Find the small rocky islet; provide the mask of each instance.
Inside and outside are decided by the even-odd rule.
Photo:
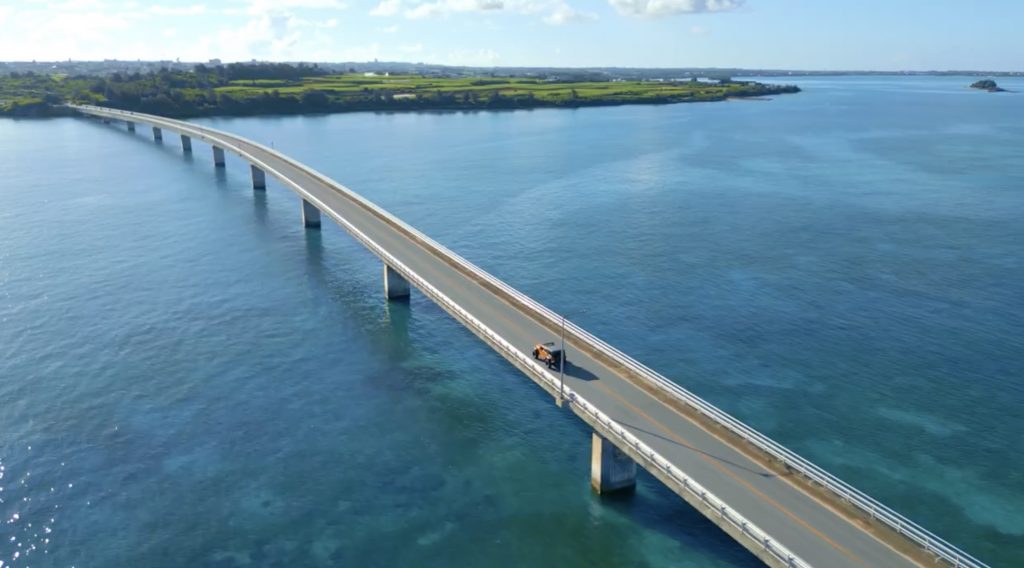
[[[994,80],[988,79],[980,80],[970,85],[970,87],[974,89],[985,90],[989,92],[1005,92],[1006,90],[998,86]]]

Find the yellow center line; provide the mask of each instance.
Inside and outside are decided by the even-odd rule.
[[[697,451],[698,457],[705,461],[743,485],[754,494],[817,536],[844,555],[865,567],[871,567],[866,562],[844,547],[835,542],[815,528],[806,521],[761,491],[713,458]],[[652,417],[603,385],[599,379],[596,385],[600,389],[617,400],[630,409],[655,425],[678,442],[691,448],[698,447],[668,428]]]
[[[697,451],[699,457],[743,485],[756,496],[781,512],[805,528],[831,546],[855,562],[868,568],[871,566],[848,549],[837,543],[815,528],[809,523],[743,479],[711,457]],[[594,382],[595,386],[650,422],[680,443],[693,448],[697,446],[676,433],[666,426],[606,387],[600,379]],[[521,327],[501,313],[494,313],[498,318],[514,328]],[[667,407],[687,421],[693,423],[689,419],[683,416],[670,407]],[[617,374],[598,362],[594,361],[598,365],[603,367],[617,376]],[[502,303],[509,304],[498,298]]]
[[[701,459],[736,481],[787,517],[792,519],[841,553],[862,566],[869,567],[867,563],[837,542],[827,536],[796,514],[782,506],[778,501],[763,492],[748,481],[740,477],[710,456],[697,450],[697,454]],[[599,379],[594,385],[610,396],[623,404],[677,441],[692,448],[697,446],[671,429],[651,417],[645,412],[608,388]],[[497,310],[493,313],[515,329],[519,329],[520,325]],[[511,307],[517,312],[516,308],[502,299],[483,289],[486,295],[497,299],[502,303]],[[666,406],[688,422],[692,422],[670,406]],[[469,285],[482,289],[476,282],[469,281]],[[417,243],[413,243],[420,249],[431,254]],[[617,375],[610,369],[605,367],[613,375]],[[601,363],[593,361],[600,366],[605,366]],[[458,270],[454,271],[460,275]]]
[[[862,566],[870,568],[870,565],[839,543],[825,535],[799,516],[781,505],[778,501],[767,495],[748,481],[740,477],[710,456],[697,451],[699,457],[741,484],[768,504],[795,521],[838,551]],[[621,396],[605,387],[600,379],[594,382],[595,386],[622,403],[652,424],[679,442],[693,448],[698,447],[669,428],[651,417],[645,412],[628,401]],[[519,326],[515,322],[496,310],[494,314],[514,328]],[[666,406],[684,420],[692,422],[670,406]],[[613,375],[617,375],[611,369],[604,367]],[[502,303],[509,305],[506,301],[499,299]],[[600,366],[605,366],[599,362],[593,361]]]

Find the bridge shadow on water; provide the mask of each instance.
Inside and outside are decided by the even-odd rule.
[[[603,495],[592,494],[595,505],[611,510],[646,529],[660,534],[675,542],[679,548],[673,553],[674,557],[686,557],[690,561],[683,566],[696,566],[701,559],[711,560],[715,566],[731,566],[735,568],[763,568],[764,564],[731,537],[641,467],[638,472],[637,483],[635,490]]]
[[[324,260],[324,255],[323,238],[320,231],[305,231],[305,247],[308,265],[312,267],[323,268]],[[264,194],[262,198],[264,210],[266,206],[266,198]]]
[[[227,172],[226,168],[216,167],[214,169],[214,176],[216,184],[219,189],[228,189]],[[261,193],[253,192],[256,194],[263,194]],[[265,194],[264,196],[264,205],[265,203]]]
[[[406,354],[411,353],[413,348],[411,343],[410,330],[411,312],[409,299],[405,299],[401,301],[390,301],[385,304],[385,318],[390,327],[394,343],[394,347]]]
[[[340,312],[342,319],[355,322],[368,332],[368,342],[384,348],[389,367],[366,381],[379,387],[388,387],[404,393],[409,384],[425,385],[450,378],[453,372],[449,368],[427,365],[397,372],[391,371],[417,354],[410,333],[414,316],[409,299],[386,301],[381,293],[377,301],[369,300],[359,292],[364,288],[360,273],[346,269],[347,260],[358,265],[366,260],[346,246],[331,247],[331,251],[325,250],[323,231],[307,230],[304,235],[306,273],[313,284],[321,289],[331,301],[330,310]],[[697,553],[697,557],[707,556],[736,567],[761,567],[761,563],[737,543],[655,478],[641,469],[636,490],[591,497],[596,506],[607,508],[653,532],[659,533],[679,543],[681,555]],[[462,429],[466,423],[483,424],[497,420],[485,406],[473,404],[451,405],[447,419],[453,429]],[[253,214],[258,225],[265,228],[269,225],[269,209],[267,191],[251,191]],[[154,141],[148,135],[148,131],[130,132],[122,128],[115,128],[124,135],[151,142],[162,152],[181,152],[176,140]],[[756,471],[628,424],[622,424],[636,431],[640,431],[757,475],[772,477],[776,475]],[[564,368],[566,376],[587,382],[598,380],[598,376],[566,358]],[[213,168],[216,188],[221,191],[230,190],[227,168]],[[192,164],[197,161],[191,153],[179,153],[183,162]],[[548,401],[547,395],[525,387],[539,400]],[[426,390],[416,392],[437,397],[441,396]],[[95,121],[96,126],[109,129],[110,125]],[[444,427],[447,418],[441,415],[438,422]],[[395,379],[405,375],[409,377],[401,382]]]
[[[306,267],[308,275],[336,301],[331,304],[341,309],[347,319],[355,321],[374,336],[385,348],[390,358],[395,361],[406,361],[412,353],[410,330],[413,315],[409,298],[386,300],[381,293],[380,304],[366,304],[364,297],[353,296],[353,292],[359,290],[359,278],[345,272],[332,269],[323,244],[323,230],[306,230],[305,235]],[[136,131],[131,131],[120,121],[104,122],[100,120],[88,120],[84,122],[104,132],[114,132],[123,137],[150,144],[159,152],[169,157],[174,154],[184,163],[192,166],[206,161],[195,158],[198,148],[185,153],[178,141],[178,135],[168,130],[164,130],[162,140],[152,138],[150,127],[139,124]],[[254,218],[258,225],[265,228],[270,226],[271,209],[267,190],[250,190]],[[215,187],[222,192],[230,192],[233,188],[228,176],[230,168],[212,167]],[[356,264],[363,260],[352,259]],[[384,311],[381,315],[381,305]]]
[[[383,314],[378,311],[380,307],[367,305],[364,298],[354,298],[350,295],[361,287],[354,283],[359,280],[358,276],[333,270],[324,243],[324,230],[305,230],[304,234],[306,270],[308,275],[336,301],[331,303],[344,313],[346,319],[356,321],[384,346],[390,359],[394,361],[405,361],[412,353],[410,329],[413,315],[409,298],[386,300],[382,292],[380,296]],[[254,206],[261,223],[265,223],[267,215],[266,192],[256,191],[254,195]]]
[[[267,191],[253,191],[252,200],[254,218],[261,227],[267,227],[269,211],[268,213]],[[218,169],[217,176],[217,184],[219,188],[227,188],[226,174],[220,169]],[[307,240],[307,253],[309,250],[309,244]],[[322,246],[320,255],[322,256]]]

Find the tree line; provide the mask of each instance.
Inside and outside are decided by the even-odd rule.
[[[63,77],[26,72],[0,76],[0,113],[12,116],[49,116],[68,113],[63,103],[96,104],[109,107],[179,118],[215,115],[243,115],[320,113],[365,110],[486,109],[506,109],[563,106],[574,107],[632,103],[661,103],[704,100],[719,100],[728,96],[756,96],[799,90],[794,87],[780,87],[751,83],[730,83],[713,92],[698,90],[673,94],[642,93],[618,98],[577,94],[575,89],[567,90],[565,96],[540,98],[528,90],[502,91],[507,81],[481,79],[469,83],[474,88],[419,90],[414,94],[403,93],[378,84],[357,89],[319,89],[306,87],[302,80],[328,73],[317,65],[274,63],[233,63],[226,65],[197,65],[190,71],[163,69],[148,73],[115,73],[105,76],[76,75]],[[480,90],[493,84],[495,89]]]

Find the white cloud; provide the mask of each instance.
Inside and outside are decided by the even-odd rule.
[[[381,0],[368,14],[375,16],[395,16],[400,15],[410,19],[424,19],[445,17],[455,14],[490,13],[504,13],[524,15],[543,15],[542,20],[550,25],[558,25],[573,22],[583,22],[597,20],[597,15],[591,12],[576,10],[564,0]]]
[[[644,17],[659,17],[680,14],[687,14],[730,11],[741,7],[745,0],[608,0],[611,5],[622,14]]]
[[[254,58],[277,59],[329,60],[336,57],[338,19],[314,10],[337,11],[346,8],[346,2],[338,0],[234,0],[225,7],[207,0],[158,0],[152,3],[129,0],[21,0],[17,3],[0,0],[0,53],[5,58],[15,60],[61,60],[71,58],[82,60],[112,58],[153,60],[181,58],[186,61],[204,61],[214,56],[230,61]],[[215,11],[232,17],[204,18]],[[197,27],[205,28],[203,32],[196,34]],[[167,19],[181,17],[172,24]]]
[[[298,9],[302,8],[321,9],[346,9],[348,4],[340,0],[255,0],[250,3],[255,5],[268,6],[278,9]]]
[[[246,0],[243,7],[228,7],[223,9],[222,13],[228,15],[237,15],[241,14],[258,15],[273,11],[283,11],[299,9],[318,9],[343,10],[348,8],[348,3],[338,0]]]
[[[185,16],[200,15],[207,12],[207,6],[202,4],[196,4],[187,6],[176,6],[154,5],[149,6],[148,12],[154,15],[163,16]]]
[[[503,10],[505,6],[503,0],[435,0],[417,4],[404,12],[407,18],[417,19],[443,16],[453,13],[476,12],[486,11]]]
[[[232,16],[248,16],[247,20],[229,27],[223,27],[217,32],[199,39],[189,46],[189,50],[200,55],[197,60],[215,57],[228,61],[236,61],[252,59],[285,60],[313,59],[328,60],[334,58],[334,40],[328,32],[340,26],[338,19],[311,16],[306,10],[324,10],[337,11],[347,9],[348,3],[338,0],[245,0],[238,3],[244,6],[224,8],[223,13]],[[295,13],[303,13],[306,17],[298,17]]]
[[[137,10],[126,11],[99,0],[70,0],[62,2],[27,2],[0,8],[0,22],[4,22],[3,31],[0,35],[0,53],[5,60],[60,60],[72,57],[79,59],[101,59],[108,56],[120,47],[116,39],[121,33],[131,29],[149,15]]]
[[[392,34],[396,33],[399,29],[399,25],[390,25],[392,26],[387,26],[380,29],[381,32]]]
[[[392,16],[398,14],[402,7],[402,0],[382,0],[378,5],[369,12],[370,15],[375,16]]]
[[[54,13],[65,12],[71,12],[89,10],[100,10],[109,8],[103,0],[66,0],[62,2],[47,3],[44,8],[49,11]]]
[[[710,33],[707,29],[700,26],[695,25],[691,26],[689,30],[690,34],[700,36],[708,35]]]
[[[562,1],[548,14],[542,20],[549,25],[560,25],[568,23],[577,23],[594,21],[598,19],[597,15],[591,12],[586,12],[577,10]]]
[[[284,59],[289,57],[302,36],[294,17],[286,12],[267,12],[251,19],[240,27],[223,29],[214,36],[205,38],[201,43],[202,51],[209,52],[211,57],[217,57],[230,61],[234,60],[261,59]]]

